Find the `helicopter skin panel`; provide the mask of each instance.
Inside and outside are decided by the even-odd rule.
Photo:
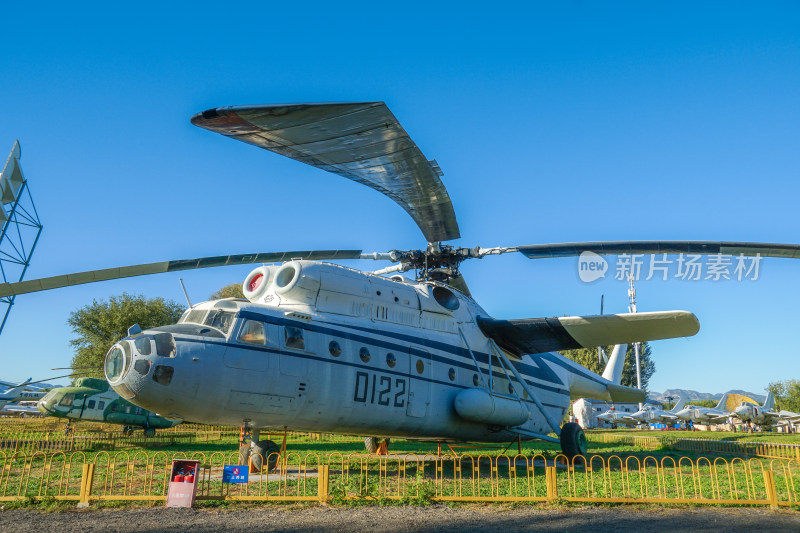
[[[461,237],[449,194],[440,179],[441,171],[436,163],[427,159],[383,102],[341,103],[243,106],[212,109],[195,115],[191,120],[195,125],[260,147],[347,178],[370,187],[388,196],[409,213],[429,242],[445,241]]]
[[[483,333],[495,340],[499,346],[517,356],[555,351],[630,343],[671,338],[692,336],[699,331],[699,323],[694,314],[684,311],[670,311],[579,317],[540,318],[516,320],[496,320],[479,317],[478,324]]]
[[[338,259],[357,259],[361,257],[361,250],[319,250],[315,251],[294,251],[242,254],[169,261],[104,269],[17,282],[0,284],[0,297],[5,297],[83,284],[137,276],[186,270],[246,264],[281,262],[293,259],[327,260]]]
[[[599,255],[639,254],[667,254],[736,255],[793,258],[800,258],[800,245],[796,244],[708,241],[609,241],[607,242],[583,242],[519,246],[513,249],[532,259],[580,256],[583,252],[592,252]]]

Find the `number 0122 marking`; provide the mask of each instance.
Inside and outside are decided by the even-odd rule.
[[[356,373],[356,380],[353,400],[356,402],[376,404],[386,406],[405,407],[406,382],[406,378],[394,378],[390,376],[364,372],[360,371]]]

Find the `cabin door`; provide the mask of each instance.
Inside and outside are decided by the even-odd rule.
[[[407,411],[407,416],[414,417],[424,417],[426,414],[431,395],[431,355],[427,352],[411,348],[409,354],[409,387]]]

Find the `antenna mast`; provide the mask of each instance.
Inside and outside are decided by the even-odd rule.
[[[628,278],[629,284],[628,295],[630,300],[629,311],[631,313],[637,313],[636,298],[636,291],[634,285],[634,278],[632,274],[629,274]],[[642,389],[641,380],[640,353],[640,342],[635,342],[634,347],[635,362],[637,381],[637,388]]]
[[[190,309],[194,308],[193,307],[188,294],[184,285],[182,278],[179,278],[179,282],[180,284],[188,304]]]

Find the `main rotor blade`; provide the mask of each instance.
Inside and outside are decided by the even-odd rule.
[[[614,241],[610,242],[588,242],[533,245],[493,249],[500,253],[518,251],[531,259],[579,256],[581,253],[589,251],[601,255],[638,254],[693,254],[712,255],[716,254],[773,257],[800,258],[800,245],[795,244],[713,241]]]
[[[5,297],[83,284],[129,277],[194,269],[246,264],[282,262],[294,259],[317,260],[352,259],[384,259],[384,254],[362,254],[361,250],[318,250],[316,251],[289,251],[221,256],[151,263],[83,272],[18,282],[0,284],[0,297]]]
[[[402,127],[384,102],[239,106],[210,109],[192,117],[191,122],[198,126],[260,147],[366,185],[388,196],[409,213],[430,243],[460,238],[460,234],[451,200],[440,178],[441,171],[435,161],[428,160]]]

